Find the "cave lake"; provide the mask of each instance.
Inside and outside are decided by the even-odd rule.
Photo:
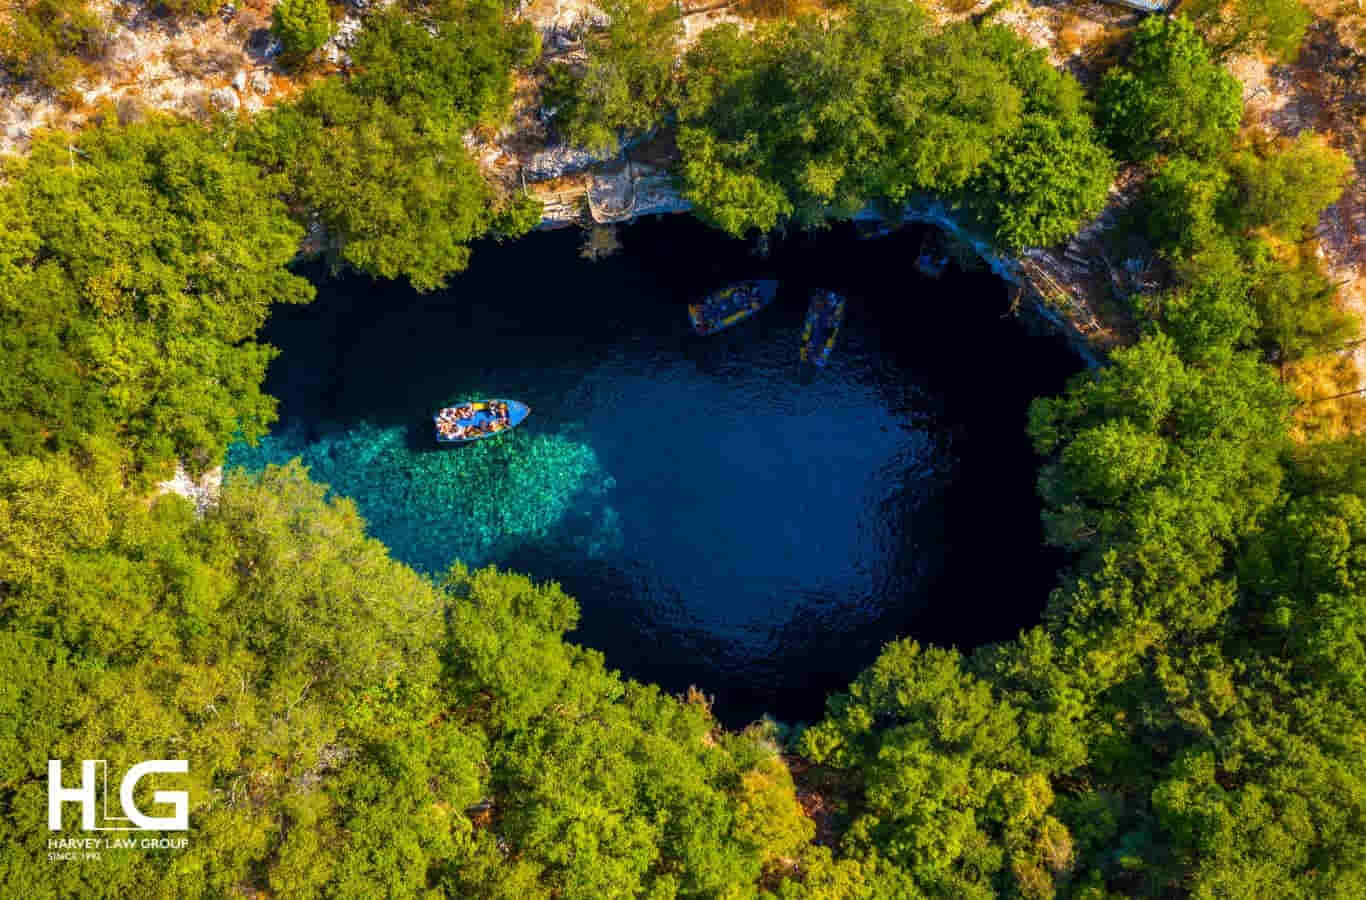
[[[923,277],[912,265],[929,231],[913,227],[878,240],[858,241],[851,227],[775,239],[766,258],[685,215],[623,226],[620,252],[594,262],[579,257],[583,232],[568,230],[476,245],[470,268],[437,293],[304,267],[319,288],[316,303],[276,310],[262,337],[281,349],[265,386],[280,402],[277,427],[257,447],[233,446],[227,464],[255,468],[301,456],[316,478],[356,502],[370,529],[401,560],[435,575],[455,561],[504,568],[560,583],[581,605],[581,622],[569,639],[603,652],[609,666],[677,693],[695,685],[714,699],[718,719],[736,727],[767,713],[785,721],[808,720],[892,639],[905,636],[966,649],[1010,637],[1037,621],[1060,560],[1043,546],[1033,454],[1024,430],[1030,398],[1057,392],[1082,365],[1059,338],[1034,334],[1009,313],[1008,286],[990,274],[952,267],[937,281]],[[514,432],[463,447],[438,447],[432,438],[432,411],[457,399],[511,397],[531,404],[531,418]],[[755,276],[781,280],[777,301],[747,321],[709,338],[692,334],[685,305],[730,282]],[[808,292],[817,286],[849,297],[844,326],[826,370],[799,365],[798,348]]]

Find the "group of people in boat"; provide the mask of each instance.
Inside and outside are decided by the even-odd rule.
[[[438,414],[436,424],[439,435],[447,439],[467,439],[497,432],[509,427],[509,411],[507,403],[503,401],[492,401],[485,406],[492,417],[482,423],[470,422],[476,411],[472,404],[444,408]]]

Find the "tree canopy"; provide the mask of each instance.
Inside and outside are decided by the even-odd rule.
[[[811,836],[775,747],[762,732],[720,736],[705,706],[624,681],[604,667],[601,655],[561,641],[577,619],[577,605],[556,586],[489,569],[471,572],[457,565],[436,585],[389,559],[346,500],[328,500],[297,463],[250,478],[230,475],[216,508],[200,519],[183,499],[166,495],[150,506],[122,491],[116,451],[91,443],[80,455],[0,460],[0,579],[4,584],[1,717],[5,734],[0,781],[6,793],[0,867],[10,888],[43,897],[78,893],[158,895],[169,878],[176,893],[195,885],[205,896],[248,888],[292,895],[425,895],[543,897],[720,895],[757,882],[766,867]],[[112,853],[99,885],[84,882],[80,865],[34,872],[23,835],[46,828],[46,759],[98,755],[121,767],[169,745],[194,763],[180,788],[190,790],[194,843],[184,854]]]
[[[280,39],[285,53],[295,58],[304,57],[321,47],[331,36],[333,28],[330,10],[326,0],[280,0],[272,9],[272,29]]]
[[[872,201],[903,202],[922,192],[963,200],[1003,245],[1049,244],[1064,237],[1101,206],[1112,174],[1110,159],[1095,143],[1087,107],[1076,81],[1057,72],[1009,30],[995,25],[933,27],[920,8],[866,0],[855,4],[847,17],[830,22],[811,19],[760,27],[749,33],[723,26],[707,31],[688,55],[679,115],[683,189],[702,215],[733,233],[769,228],[788,215],[799,224],[817,224],[830,215],[848,215]]]
[[[1161,154],[1183,154],[1203,159],[1224,150],[1239,124],[1242,112],[1241,89],[1237,80],[1214,61],[1205,43],[1186,20],[1153,16],[1144,21],[1135,34],[1133,47],[1126,64],[1106,71],[1099,89],[1100,122],[1102,131],[1114,149],[1128,158],[1143,160]]]
[[[326,79],[253,123],[98,125],[78,135],[45,135],[0,175],[0,573],[0,879],[13,896],[668,898],[1352,897],[1366,874],[1366,438],[1291,440],[1292,394],[1275,366],[1329,349],[1356,327],[1303,241],[1349,177],[1348,159],[1313,133],[1274,143],[1238,135],[1238,89],[1189,23],[1152,17],[1139,27],[1131,56],[1100,83],[1099,133],[1149,175],[1132,222],[1170,274],[1164,290],[1134,297],[1144,334],[1029,410],[1046,542],[1066,555],[1042,621],[1014,640],[964,653],[898,638],[811,723],[720,729],[700,690],[679,698],[620,677],[599,653],[570,643],[579,605],[556,584],[455,561],[432,577],[394,561],[355,511],[294,461],[253,476],[231,471],[217,500],[201,508],[149,486],[177,458],[196,471],[218,463],[228,440],[261,436],[274,412],[260,385],[272,350],[255,339],[272,303],[308,301],[313,289],[287,270],[309,228],[339,263],[432,289],[466,265],[470,240],[532,228],[540,211],[487,180],[467,144],[507,117],[514,67],[531,62],[538,40],[486,0],[432,0],[374,13],[348,78]],[[1000,26],[936,26],[916,7],[860,0],[836,16],[708,31],[673,72],[676,15],[620,0],[581,72],[558,71],[560,128],[573,140],[605,146],[676,119],[681,185],[705,218],[734,234],[935,195],[1008,248],[1059,241],[1099,206],[1113,173],[1079,86]],[[190,772],[158,786],[189,791],[193,838],[184,852],[107,851],[98,865],[35,865],[35,835],[47,835],[46,760],[105,758],[113,769],[165,756],[190,760]],[[1297,24],[1272,0],[1191,7],[1206,34],[1288,52]],[[12,33],[84,41],[80,8],[22,4],[0,42],[13,55]],[[56,46],[23,78],[45,78],[77,44]]]
[[[601,152],[616,150],[623,137],[632,138],[649,131],[665,120],[676,94],[675,69],[678,42],[682,31],[678,9],[671,3],[653,9],[649,0],[607,0],[601,8],[608,21],[604,28],[591,31],[585,40],[588,62],[581,73],[569,64],[550,64],[543,97],[554,111],[557,130],[567,142]]]
[[[296,252],[302,233],[277,197],[282,184],[224,153],[216,136],[196,125],[154,120],[137,126],[93,128],[72,139],[54,136],[36,141],[29,159],[6,162],[0,212],[7,225],[0,238],[0,449],[13,455],[74,446],[89,434],[115,437],[132,449],[134,465],[157,467],[177,456],[197,466],[217,460],[235,431],[250,437],[262,434],[274,415],[274,401],[259,390],[272,351],[253,339],[273,303],[298,303],[312,299],[312,287],[283,268]]]
[[[429,6],[395,7],[373,16],[354,50],[357,75],[348,82],[330,78],[311,87],[295,102],[272,110],[245,129],[238,146],[244,157],[280,176],[291,204],[303,219],[321,224],[332,260],[382,278],[405,278],[420,290],[432,290],[468,265],[470,242],[490,232],[517,236],[540,223],[540,208],[527,197],[494,184],[482,172],[466,144],[465,129],[501,123],[511,103],[512,67],[527,63],[540,47],[528,25],[507,26],[501,5],[483,0],[442,0]]]

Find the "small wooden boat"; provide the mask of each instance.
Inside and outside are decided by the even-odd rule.
[[[436,430],[437,443],[468,443],[508,431],[520,424],[529,416],[530,409],[526,404],[513,400],[492,399],[484,401],[469,401],[439,410],[433,417]]]
[[[803,330],[800,357],[803,362],[810,362],[818,367],[825,367],[835,342],[844,316],[846,299],[830,290],[812,290]]]
[[[707,335],[727,328],[747,318],[770,303],[776,297],[778,285],[777,280],[751,280],[736,283],[710,295],[700,303],[689,304],[688,309],[693,328],[698,335]]]

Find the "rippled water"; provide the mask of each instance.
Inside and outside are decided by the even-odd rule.
[[[320,281],[318,303],[278,314],[265,335],[284,350],[266,385],[281,401],[281,424],[259,448],[234,447],[229,463],[253,467],[299,455],[338,492],[351,497],[396,557],[432,572],[456,559],[502,566],[559,581],[581,601],[583,623],[571,638],[604,651],[610,665],[678,692],[693,683],[717,697],[717,712],[727,723],[740,724],[768,711],[788,720],[818,716],[822,697],[871,661],[882,642],[904,634],[965,646],[1009,636],[1038,617],[1056,559],[1042,551],[1023,414],[1030,395],[1056,390],[1078,363],[1055,341],[1030,337],[1005,313],[1005,287],[989,276],[951,272],[938,282],[918,278],[907,266],[919,248],[920,232],[864,243],[843,232],[780,241],[767,261],[683,216],[623,229],[624,253],[594,264],[576,258],[578,235],[565,231],[477,249],[472,269],[432,296],[356,278]],[[449,401],[478,396],[516,397],[534,408],[528,423],[510,435],[461,448],[436,448],[431,438],[430,412]],[[763,276],[783,279],[778,302],[748,322],[709,338],[694,337],[683,304],[731,280]],[[797,365],[798,342],[807,289],[819,284],[850,296],[847,319],[828,369],[818,372]]]

